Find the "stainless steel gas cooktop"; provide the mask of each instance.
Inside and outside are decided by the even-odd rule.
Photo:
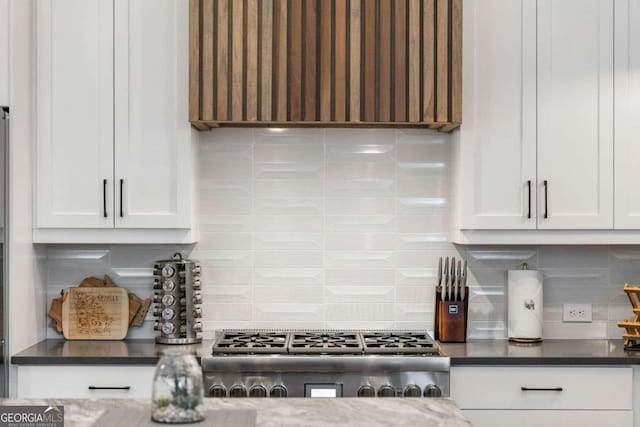
[[[202,365],[209,397],[436,397],[449,395],[449,358],[442,356],[438,344],[424,331],[259,330],[224,330],[217,333],[211,355],[203,357]]]

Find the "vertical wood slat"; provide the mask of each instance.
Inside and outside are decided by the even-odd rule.
[[[352,122],[360,122],[360,61],[361,39],[361,0],[351,0],[350,21],[350,110],[350,115],[349,120]]]
[[[243,58],[243,17],[244,1],[232,0],[231,4],[232,16],[231,30],[232,42],[231,91],[232,121],[243,121],[243,75],[244,71]]]
[[[348,72],[347,68],[349,63],[346,55],[348,39],[347,36],[347,28],[348,12],[347,8],[348,2],[344,1],[337,1],[335,8],[334,56],[335,58],[335,65],[334,74],[335,78],[334,99],[334,120],[338,122],[346,122],[347,96],[347,80]]]
[[[451,79],[451,95],[450,99],[451,107],[451,116],[448,120],[456,125],[462,122],[462,6],[462,0],[452,0],[452,5],[451,9],[452,13],[451,22],[451,67],[450,71]]]
[[[448,45],[448,39],[449,33],[448,29],[449,13],[449,0],[436,0],[436,9],[437,17],[436,30],[437,38],[436,47],[436,122],[447,122],[449,114],[448,98],[449,94],[448,73],[449,66]]]
[[[420,107],[420,62],[421,56],[420,33],[420,0],[409,0],[409,25],[408,23],[409,41],[408,49],[409,57],[408,65],[409,87],[409,115],[408,119],[411,123],[420,121],[421,114]]]
[[[213,35],[214,27],[214,0],[203,0],[202,5],[202,20],[203,24],[202,39],[202,96],[201,101],[202,109],[201,116],[203,120],[214,120],[214,75],[213,71],[214,61],[214,51],[213,47],[214,39]]]
[[[217,98],[216,119],[220,121],[224,121],[229,119],[228,108],[229,59],[229,51],[228,47],[229,39],[229,0],[218,0],[217,9],[218,24],[217,29],[217,44],[216,49],[217,53],[216,64],[216,90]]]
[[[331,75],[332,71],[331,66],[331,34],[332,12],[332,0],[321,0],[320,5],[320,53],[319,57],[320,61],[320,121],[327,122],[331,120]]]
[[[407,50],[406,39],[407,33],[406,10],[406,0],[394,1],[395,9],[394,18],[395,22],[394,65],[394,121],[403,122],[407,120],[406,114],[407,102],[406,74],[407,70]]]
[[[391,70],[392,66],[391,57],[391,49],[392,13],[391,15],[392,0],[380,0],[380,8],[379,17],[380,21],[379,28],[379,38],[380,42],[378,59],[379,77],[378,119],[382,122],[387,122],[391,121]]]
[[[287,0],[274,0],[274,26],[273,30],[274,34],[274,84],[273,96],[275,97],[275,113],[277,121],[287,121],[287,30],[287,17],[288,11],[287,4]]]
[[[258,117],[258,33],[259,29],[258,24],[258,0],[247,0],[246,5],[246,27],[243,32],[246,38],[246,98],[245,102],[246,112],[246,121],[256,121]]]
[[[422,71],[423,75],[423,90],[422,94],[423,98],[423,122],[433,122],[435,118],[435,29],[433,24],[435,15],[435,0],[423,0],[423,67]]]
[[[302,92],[302,40],[303,36],[302,31],[302,0],[290,0],[288,37],[289,41],[288,67],[289,71],[289,97],[288,104],[290,121],[301,121],[302,117],[302,100],[301,96]]]
[[[261,121],[270,121],[273,119],[272,114],[272,77],[274,69],[272,68],[273,54],[272,44],[273,40],[273,0],[260,0],[261,13],[260,56],[261,65],[259,70],[260,76],[261,95],[260,118]]]
[[[200,35],[201,31],[200,24],[200,0],[190,0],[189,9],[189,71],[189,117],[192,122],[201,120],[200,107],[200,99],[201,95],[200,88],[200,75],[201,71],[200,56]]]
[[[316,121],[316,101],[317,97],[316,90],[316,67],[317,59],[316,44],[317,30],[316,26],[317,6],[318,0],[305,0],[305,7],[304,26],[302,31],[304,31],[304,86],[304,121]]]
[[[368,122],[375,122],[376,92],[375,88],[376,74],[376,24],[375,20],[376,6],[376,0],[364,0],[364,21],[363,25],[364,29],[364,68],[363,72],[364,78],[363,86],[364,92],[364,120]]]

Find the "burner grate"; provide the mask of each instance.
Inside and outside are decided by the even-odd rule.
[[[213,353],[241,353],[245,354],[258,353],[278,354],[287,352],[287,347],[289,335],[287,333],[279,332],[255,331],[245,331],[229,332],[225,331],[219,340],[217,340],[213,348]]]
[[[362,334],[364,345],[364,352],[368,354],[424,354],[439,355],[438,347],[428,334],[420,332],[373,332]]]
[[[292,354],[358,354],[362,353],[363,347],[360,337],[358,333],[322,331],[316,332],[293,332],[288,351]]]

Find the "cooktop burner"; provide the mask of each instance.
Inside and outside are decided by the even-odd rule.
[[[220,339],[215,342],[213,350],[214,353],[267,353],[274,354],[287,352],[287,347],[289,335],[287,333],[262,331],[225,331]]]
[[[439,347],[426,332],[416,331],[356,331],[312,330],[293,331],[247,330],[224,330],[219,333],[213,347],[213,355],[228,354],[267,354],[304,355],[342,354],[361,355],[366,354],[377,355],[410,355],[414,354],[439,356]]]
[[[325,331],[319,331],[317,332],[293,332],[289,348],[289,353],[335,353],[348,353],[350,354],[362,352],[363,346],[360,340],[359,334],[353,333]]]

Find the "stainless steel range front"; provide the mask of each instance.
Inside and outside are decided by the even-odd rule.
[[[205,384],[209,397],[432,397],[449,396],[449,377],[450,359],[441,355],[439,347],[427,333],[416,331],[342,331],[324,330],[302,331],[246,330],[225,330],[217,333],[211,356],[202,357],[202,362]]]

